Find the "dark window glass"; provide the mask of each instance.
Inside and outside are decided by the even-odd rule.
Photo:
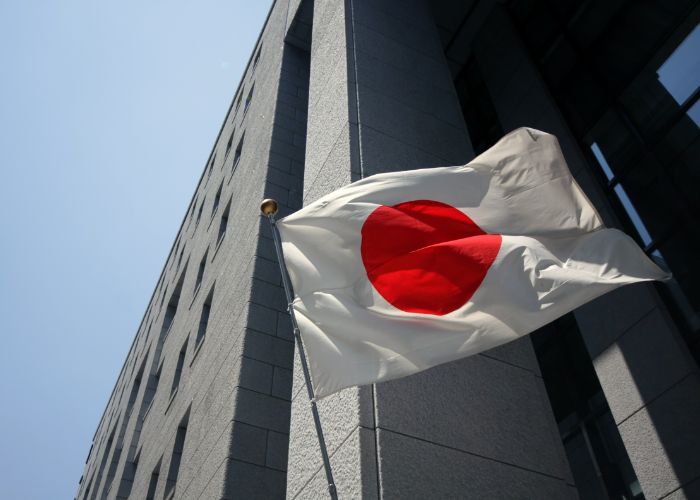
[[[129,498],[137,472],[139,458],[138,456],[132,461],[126,461],[120,482],[119,490],[117,493],[117,498]]]
[[[160,467],[160,460],[158,464],[152,473],[149,481],[149,485],[146,496],[146,500],[154,500],[155,494],[159,479]]]
[[[226,233],[227,229],[230,210],[231,201],[230,199],[221,217],[217,239],[217,244],[223,239]]]
[[[200,262],[197,275],[194,292],[195,293],[198,291],[201,285],[203,278],[205,270],[207,257],[208,253],[208,248]]]
[[[169,468],[165,493],[165,499],[169,498],[174,491],[176,486],[186,438],[189,413],[188,409],[188,413],[178,427],[177,431]]]
[[[204,339],[207,332],[208,324],[211,310],[211,306],[213,299],[214,289],[213,285],[203,305],[196,339],[196,345],[198,346]]]
[[[232,168],[232,174],[236,169],[240,161],[242,152],[243,143],[245,135],[246,134],[243,134],[236,148],[236,150],[234,156]]]
[[[187,229],[189,229],[190,226],[196,209],[198,199],[196,196],[191,206],[191,208],[189,214]]]
[[[202,216],[204,204],[206,200],[206,196],[205,199],[203,199],[199,207],[195,223],[195,228],[197,228]]]
[[[236,100],[236,103],[234,112],[238,112],[237,111],[239,108],[242,101],[242,100],[244,89],[245,88],[241,87],[239,93],[239,94]]]
[[[208,167],[207,176],[208,179],[211,176],[215,162],[216,158],[216,153],[214,153]]]
[[[188,341],[185,341],[178,355],[178,359],[175,372],[172,383],[171,388],[171,395],[176,391],[179,385],[181,378],[185,360],[187,351]]]
[[[475,154],[479,154],[493,145],[503,134],[494,106],[478,66],[474,58],[471,58],[460,72],[455,81],[455,86],[470,137]]]
[[[249,108],[252,101],[254,89],[254,84],[253,84],[246,98],[244,106],[244,115],[246,114]]]
[[[213,206],[212,209],[212,218],[213,218],[218,208],[220,202],[223,186],[223,180],[216,193]]]
[[[185,248],[185,245],[183,245],[179,256],[176,268],[176,273],[179,269],[184,255]]]
[[[224,157],[227,158],[229,154],[232,147],[235,130],[234,128],[234,131],[232,131],[231,135],[228,140],[227,143]]]
[[[164,338],[168,333],[173,324],[174,318],[178,308],[181,293],[185,275],[185,271],[183,271],[173,292],[168,303],[165,314],[163,324],[161,331],[161,338]]]

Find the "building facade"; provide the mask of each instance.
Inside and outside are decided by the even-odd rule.
[[[293,340],[270,233],[257,208],[263,197],[277,198],[283,216],[348,183],[379,172],[465,164],[513,128],[529,126],[555,134],[577,180],[609,226],[622,228],[675,277],[668,284],[636,284],[612,292],[518,341],[396,381],[342,391],[318,403],[340,498],[700,499],[700,226],[696,221],[700,206],[700,2],[696,0],[560,0],[278,0],[274,1],[93,440],[76,499],[171,498],[327,498],[325,476]]]

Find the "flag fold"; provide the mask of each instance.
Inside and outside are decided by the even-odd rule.
[[[440,364],[481,352],[523,336],[583,304],[623,284],[668,278],[643,252],[630,237],[617,230],[605,228],[596,211],[572,177],[554,136],[527,127],[510,133],[467,165],[424,169],[375,175],[341,188],[277,222],[282,241],[284,257],[294,289],[293,307],[304,343],[317,399],[347,387],[399,378]]]

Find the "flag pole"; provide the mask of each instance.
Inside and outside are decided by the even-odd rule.
[[[325,472],[328,484],[328,490],[332,500],[338,499],[330,462],[324,437],[314,392],[311,382],[309,371],[304,348],[294,310],[292,306],[293,296],[286,266],[283,256],[279,232],[276,223],[275,216],[278,211],[278,203],[273,199],[265,199],[261,204],[261,212],[269,221],[273,236],[274,244],[284,287],[295,340],[300,357],[303,372],[314,421],[316,431],[322,455]]]

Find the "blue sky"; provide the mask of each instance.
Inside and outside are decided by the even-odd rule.
[[[0,498],[16,499],[73,498],[96,427],[151,294],[270,5],[270,0],[237,0],[193,2],[156,0],[108,2],[23,0],[0,2],[0,169],[0,229],[0,317],[2,321],[0,368]]]

